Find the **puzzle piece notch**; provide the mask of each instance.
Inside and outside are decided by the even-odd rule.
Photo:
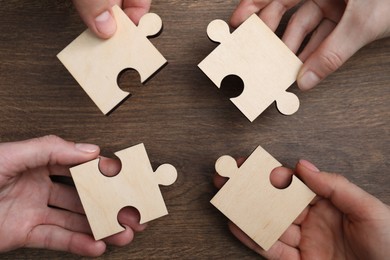
[[[285,91],[281,93],[276,101],[276,106],[279,112],[285,115],[291,115],[297,112],[299,108],[300,104],[298,97],[294,94],[290,92]]]
[[[117,215],[122,208],[129,206],[135,207],[140,213],[140,224],[144,223],[168,214],[164,201],[158,185],[170,185],[175,182],[177,175],[177,171],[172,165],[166,164],[160,165],[154,173],[149,160],[143,143],[114,153],[121,160],[122,168],[118,175],[111,177],[104,176],[99,169],[99,159],[94,160],[78,166],[71,168],[71,174],[79,195],[94,236],[96,240],[115,234],[124,230],[117,220]]]
[[[151,37],[156,35],[160,32],[161,32],[163,25],[162,20],[157,14],[153,13],[148,13],[141,17],[141,18],[138,24],[138,29],[147,37]]]
[[[232,178],[237,174],[239,169],[237,165],[237,161],[233,158],[231,156],[225,155],[223,156],[221,156],[217,161],[215,165],[215,168],[218,174],[223,177]]]
[[[310,202],[314,198],[315,194],[297,178],[294,175],[290,186],[284,189],[275,188],[271,183],[269,178],[270,172],[281,164],[276,160],[259,145],[254,152],[250,155],[243,164],[239,167],[233,158],[225,155],[219,158],[216,163],[216,170],[222,176],[230,178],[217,194],[212,198],[211,203],[250,237],[266,251],[275,243],[288,227],[304,209]]]
[[[59,59],[89,96],[104,114],[107,114],[131,94],[120,89],[117,83],[118,74],[126,69],[134,69],[139,73],[142,84],[168,62],[146,37],[153,36],[160,32],[162,28],[162,20],[158,15],[150,13],[143,16],[140,20],[138,27],[130,20],[120,7],[114,5],[112,9],[117,23],[117,31],[110,39],[104,40],[97,37],[88,29],[84,32],[65,48],[57,56]]]
[[[248,119],[252,122],[270,105],[275,101],[277,107],[280,112],[286,115],[290,115],[296,112],[299,107],[299,99],[292,93],[286,91],[296,80],[300,68],[303,64],[274,33],[261,20],[255,13],[231,34],[228,26],[223,20],[215,20],[210,23],[207,29],[208,36],[212,40],[220,43],[198,66],[213,82],[219,89],[222,81],[226,75],[237,75],[244,81],[244,91],[240,96],[230,99]]]
[[[175,174],[171,174],[174,172],[176,172],[176,171],[175,167],[169,164],[162,164],[164,165],[159,166],[156,171],[155,173],[156,175],[156,179],[159,185],[167,186],[171,185],[176,181],[177,177],[177,173]]]
[[[228,25],[225,21],[218,19],[209,23],[208,27],[207,28],[207,34],[210,39],[211,40],[218,43],[221,43],[229,38],[230,34],[230,29]]]
[[[242,93],[244,90],[244,83],[241,78],[236,75],[228,75],[222,80],[221,84],[220,89],[223,94],[230,99],[233,98],[237,97],[242,94]]]

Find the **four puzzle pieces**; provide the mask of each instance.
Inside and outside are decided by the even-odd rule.
[[[251,121],[255,120],[269,105],[275,101],[280,112],[289,115],[295,113],[299,107],[299,100],[295,95],[285,91],[295,81],[302,63],[266,25],[254,14],[231,34],[225,21],[215,20],[209,24],[207,32],[211,40],[222,43],[197,66],[218,86],[227,75],[238,75],[244,82],[244,90],[241,95],[231,100],[245,115]],[[146,14],[140,21],[137,28],[118,6],[114,6],[113,10],[117,23],[117,31],[113,37],[107,40],[98,39],[89,29],[84,32],[61,52],[57,56],[103,113],[107,114],[130,94],[118,88],[117,81],[118,73],[127,68],[137,69],[143,83],[167,62],[147,38],[156,34],[161,30],[162,22],[156,14]],[[214,205],[263,248],[267,251],[315,196],[296,176],[287,189],[277,189],[270,183],[269,174],[279,163],[259,146],[239,169],[235,160],[229,156],[220,157],[216,164],[217,172],[230,179],[210,202]],[[169,185],[175,182],[177,175],[176,168],[166,163],[153,172],[143,143],[115,153],[122,161],[122,171],[116,177],[105,177],[99,170],[99,159],[71,168],[73,178],[96,241],[124,230],[117,220],[117,214],[123,207],[132,206],[139,210],[142,224],[168,213],[158,185]]]
[[[121,161],[122,165],[121,172],[117,175],[113,177],[104,176],[99,170],[99,159],[94,160],[78,166],[71,168],[71,174],[79,195],[95,239],[98,240],[125,230],[118,222],[117,217],[118,212],[123,208],[127,206],[133,206],[139,211],[141,217],[140,222],[141,224],[168,214],[164,201],[158,185],[170,185],[175,182],[177,175],[177,171],[172,165],[164,164],[157,168],[154,173],[143,143],[114,153]]]
[[[299,100],[294,93],[286,92],[286,89],[295,82],[302,63],[295,55],[261,20],[256,14],[254,14],[232,33],[230,33],[228,24],[221,20],[215,20],[210,23],[207,29],[208,36],[212,40],[221,44],[201,62],[198,66],[219,88],[223,79],[227,76],[232,75],[240,76],[244,83],[244,90],[240,96],[230,99],[252,123],[269,105],[276,101],[278,110],[283,114],[290,115],[296,112],[299,107]]]
[[[297,178],[294,175],[292,182],[289,187],[282,189],[275,188],[270,181],[270,174],[273,169],[282,165],[262,148],[259,145],[257,148],[243,164],[238,168],[236,160],[229,156],[223,156],[218,159],[216,163],[216,171],[222,176],[230,178],[217,194],[212,198],[211,203],[265,250],[268,250],[279,238],[288,227],[298,216],[311,201],[315,197],[314,193]]]
[[[103,113],[107,114],[130,94],[121,90],[118,86],[117,82],[118,74],[125,69],[130,68],[137,70],[143,83],[164,65],[168,62],[146,37],[155,35],[160,32],[162,25],[162,21],[158,15],[151,13],[144,15],[136,27],[119,6],[115,6],[112,8],[117,24],[117,30],[114,36],[107,40],[100,39],[96,36],[88,29],[77,38],[62,51],[57,55],[60,60]]]

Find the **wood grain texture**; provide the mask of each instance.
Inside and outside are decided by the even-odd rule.
[[[14,141],[50,134],[55,134],[72,141],[94,143],[100,145],[104,155],[112,157],[114,152],[141,142],[145,143],[153,168],[167,161],[178,169],[178,180],[171,186],[161,188],[170,215],[152,222],[144,233],[139,233],[131,244],[123,248],[111,247],[101,259],[258,259],[257,255],[234,238],[227,229],[226,218],[208,202],[217,192],[212,183],[215,162],[221,155],[244,156],[249,154],[255,145],[260,144],[284,165],[293,167],[299,158],[310,160],[323,170],[341,173],[367,191],[389,204],[390,198],[389,152],[390,112],[390,39],[377,41],[365,47],[355,55],[339,70],[310,92],[301,92],[294,86],[289,90],[300,95],[300,109],[292,116],[282,116],[271,106],[251,124],[196,66],[214,49],[216,45],[207,38],[206,29],[209,22],[216,19],[228,20],[238,1],[210,1],[176,0],[154,1],[151,10],[162,18],[165,28],[160,36],[150,40],[168,61],[168,65],[143,86],[137,74],[132,71],[125,72],[118,81],[121,88],[134,94],[108,117],[104,116],[57,59],[56,54],[86,28],[67,0],[47,1],[10,0],[1,2],[0,17],[0,141]],[[2,259],[74,259],[79,257],[64,253],[42,250],[21,249],[1,255]]]
[[[177,171],[171,164],[164,164],[158,167],[155,172],[152,168],[144,145],[142,143],[114,153],[121,160],[121,171],[116,175],[112,177],[104,176],[99,169],[99,158],[74,167],[70,169],[72,177],[94,236],[95,240],[100,240],[107,237],[125,230],[125,228],[118,223],[118,215],[120,210],[126,207],[133,207],[137,209],[140,214],[140,225],[168,214],[160,189],[159,185],[171,185],[177,179]]]
[[[212,199],[211,203],[217,208],[252,239],[265,250],[269,250],[287,229],[309,204],[314,199],[315,194],[301,181],[293,175],[290,185],[283,189],[278,189],[271,184],[270,177],[272,170],[282,165],[259,145],[247,158],[239,168],[235,159],[227,155],[220,157],[217,161],[215,167],[218,174],[229,179]]]
[[[104,114],[108,114],[124,100],[130,93],[124,91],[119,88],[117,82],[118,75],[125,69],[135,69],[140,75],[140,79],[142,83],[144,82],[159,70],[167,61],[150,42],[147,37],[156,35],[162,30],[162,23],[161,19],[158,15],[151,13],[144,15],[137,26],[130,20],[120,7],[116,5],[112,8],[115,19],[117,23],[117,29],[114,35],[110,39],[104,40],[100,39],[88,29],[79,36],[60,52],[57,56],[64,65],[84,90]]]
[[[286,91],[296,80],[300,67],[301,69],[302,63],[298,58],[267,26],[256,14],[252,14],[250,17],[231,33],[228,24],[222,20],[217,20],[211,21],[207,28],[207,33],[210,39],[216,42],[220,43],[207,57],[198,64],[199,68],[209,77],[218,88],[223,87],[222,81],[231,75],[236,75],[242,80],[243,84],[242,92],[237,96],[232,97],[231,100],[244,115],[252,122],[270,105],[276,102],[279,111],[286,115],[292,115],[299,109],[299,98],[294,94]]]

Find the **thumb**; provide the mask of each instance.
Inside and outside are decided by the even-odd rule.
[[[89,28],[93,32],[99,37],[104,39],[109,38],[115,33],[116,29],[116,22],[113,15],[110,2],[107,0],[93,0],[95,1],[87,0],[72,0],[80,16],[84,22]]]
[[[339,23],[324,41],[311,54],[306,60],[300,70],[297,80],[298,85],[301,90],[308,90],[312,88],[322,81],[323,79],[343,65],[346,61],[362,47],[375,39],[370,28],[367,28],[366,19],[364,16],[364,22],[361,17],[351,12],[346,12]]]
[[[4,143],[0,145],[0,166],[1,164],[0,175],[3,170],[4,174],[17,173],[31,169],[52,165],[56,165],[70,166],[85,162],[94,159],[98,157],[100,150],[98,146],[89,144],[77,144],[66,141],[56,136],[52,135],[23,141],[8,143]]]
[[[323,172],[321,172],[313,165],[307,161],[301,159],[296,166],[296,174],[311,190],[321,197],[328,199],[331,201],[333,205],[345,214],[349,215],[354,218],[359,219],[370,214],[372,208],[376,207],[378,203],[382,204],[378,199],[363,190],[349,181],[341,175]]]

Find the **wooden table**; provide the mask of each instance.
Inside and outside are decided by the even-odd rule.
[[[313,162],[321,169],[342,174],[386,203],[390,203],[389,146],[390,116],[390,39],[381,40],[368,45],[354,56],[339,70],[310,92],[300,92],[295,85],[291,90],[300,97],[301,107],[296,114],[289,116],[280,115],[273,104],[251,124],[196,66],[217,46],[207,39],[206,28],[210,20],[219,19],[228,20],[238,1],[154,1],[151,11],[160,14],[164,23],[164,33],[151,40],[170,63],[143,86],[136,72],[132,71],[125,72],[120,79],[120,86],[134,95],[108,116],[104,116],[56,58],[56,54],[86,28],[68,1],[38,1],[14,0],[2,2],[0,10],[0,119],[0,142],[21,140],[51,134],[77,142],[97,143],[105,156],[111,156],[114,152],[141,142],[145,144],[154,168],[167,161],[178,169],[178,180],[173,186],[161,187],[170,215],[151,222],[146,231],[137,235],[132,244],[122,248],[110,247],[102,259],[121,259],[177,258],[184,259],[250,259],[258,257],[234,238],[227,229],[227,219],[208,202],[217,191],[212,184],[215,160],[221,155],[246,156],[259,144],[286,166],[293,167],[299,158],[304,158]],[[4,259],[34,258],[39,259],[67,258],[72,259],[74,255],[43,250],[21,249],[0,255]]]

